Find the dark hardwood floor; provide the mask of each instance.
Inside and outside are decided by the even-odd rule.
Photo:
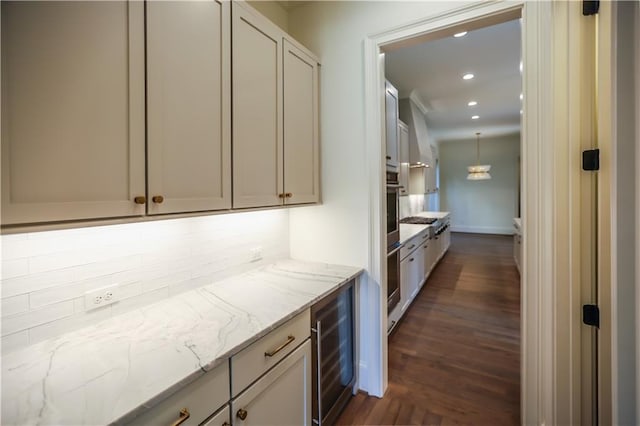
[[[389,341],[389,386],[383,398],[370,397],[360,393],[351,400],[338,421],[342,425],[418,424],[423,425],[515,425],[520,423],[520,280],[512,255],[512,236],[468,234],[452,234],[451,247],[431,275]]]

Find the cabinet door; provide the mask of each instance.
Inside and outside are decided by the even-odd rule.
[[[308,340],[274,367],[239,396],[232,401],[232,415],[234,425],[258,425],[262,426],[301,425],[311,425],[311,344]]]
[[[156,214],[227,209],[231,207],[230,86],[230,3],[209,0],[205,1],[153,1],[146,4],[147,46],[148,192],[148,214]]]
[[[431,250],[430,245],[431,241],[426,239],[423,243],[423,261],[424,273],[425,279],[430,273],[432,268],[431,261]]]
[[[244,208],[281,205],[284,199],[283,188],[282,69],[282,32],[275,25],[233,1],[232,6],[232,70],[233,124],[232,128],[233,150],[233,208]]]
[[[134,197],[145,195],[144,132],[144,6],[142,2],[16,2],[1,2],[2,98],[2,224],[28,223],[140,215],[144,213],[144,205],[134,203]]]
[[[319,152],[318,129],[318,66],[317,61],[284,39],[284,65],[283,69],[284,77],[283,83],[284,97],[284,191],[286,193],[285,204],[315,203],[319,201]]]
[[[407,126],[403,123],[399,121],[398,127],[400,144],[399,145],[400,158],[399,159],[399,183],[401,186],[399,193],[401,195],[408,195],[409,193],[409,131]]]
[[[398,138],[399,102],[397,90],[387,80],[386,84],[385,97],[386,133],[386,164],[388,169],[398,172],[398,153],[399,143]]]
[[[401,299],[400,304],[403,313],[408,308],[412,300],[411,275],[411,271],[413,263],[415,259],[412,261],[410,260],[412,256],[402,259],[400,266]]]
[[[201,424],[201,426],[230,426],[230,409],[229,405],[227,405],[215,414],[210,418]]]

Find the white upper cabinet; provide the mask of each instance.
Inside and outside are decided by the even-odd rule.
[[[282,34],[280,29],[263,17],[234,2],[232,12],[233,16],[232,37],[233,76],[232,81],[233,111],[233,208],[239,208],[273,206],[282,205],[284,197],[283,185],[282,88]]]
[[[95,218],[144,215],[145,178],[144,41],[144,3],[114,1],[110,2],[2,2],[2,224],[62,221]]]
[[[385,84],[385,106],[386,128],[386,163],[387,169],[395,172],[399,172],[399,134],[398,130],[399,112],[399,104],[398,91],[390,82],[386,81]]]
[[[287,40],[284,40],[284,78],[283,82],[284,94],[284,182],[285,204],[315,203],[320,200],[319,167],[318,115],[318,66],[317,61]]]
[[[234,2],[232,12],[233,18],[232,43],[233,149],[233,208],[262,207],[320,202],[318,116],[318,62],[311,54],[289,39],[279,28],[247,6]]]
[[[230,6],[229,2],[210,1],[147,2],[147,97],[148,143],[147,147],[148,185],[148,213],[152,214],[231,209],[230,57]]]
[[[2,106],[2,226],[266,207],[316,203],[320,201],[319,102],[319,65],[316,57],[244,2],[215,1],[113,1],[103,2],[84,1],[70,2],[1,2]]]

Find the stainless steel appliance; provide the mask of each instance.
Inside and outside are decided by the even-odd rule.
[[[387,253],[387,305],[388,313],[392,311],[395,306],[399,303],[401,296],[400,291],[400,250],[401,246],[399,242]]]
[[[387,172],[386,177],[387,207],[386,206],[387,222],[386,228],[387,234],[387,247],[389,248],[394,246],[399,240],[399,190],[400,186],[398,179],[398,173],[392,172]]]
[[[399,190],[398,173],[391,172],[387,171],[386,175],[387,183],[387,223],[386,227],[387,231],[387,287],[388,313],[394,308],[400,300],[400,260],[399,251],[400,247],[399,238]]]
[[[311,307],[311,330],[313,351],[312,360],[313,369],[312,384],[313,411],[312,415],[313,423],[320,426],[325,425],[333,425],[352,395],[355,382],[354,319],[354,281],[352,281]]]

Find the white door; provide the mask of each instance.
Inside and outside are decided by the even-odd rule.
[[[198,2],[147,2],[146,7],[147,46],[148,194],[148,214],[154,214],[229,209],[231,205],[230,88],[230,3],[209,0]]]
[[[114,1],[110,2],[2,2],[2,225],[11,224],[141,215],[145,213],[144,46],[144,3]]]
[[[311,344],[309,339],[232,401],[232,410],[233,424],[241,426],[256,425],[264,426],[311,425]]]
[[[319,201],[320,176],[319,169],[318,106],[318,66],[317,61],[296,47],[285,39],[283,44],[284,52],[283,81],[284,101],[284,182],[285,204],[291,204],[314,203]]]
[[[232,7],[232,69],[233,125],[232,129],[233,149],[233,208],[243,208],[283,205],[284,196],[283,185],[282,74],[282,32],[274,25],[264,18],[249,11],[234,1]]]

